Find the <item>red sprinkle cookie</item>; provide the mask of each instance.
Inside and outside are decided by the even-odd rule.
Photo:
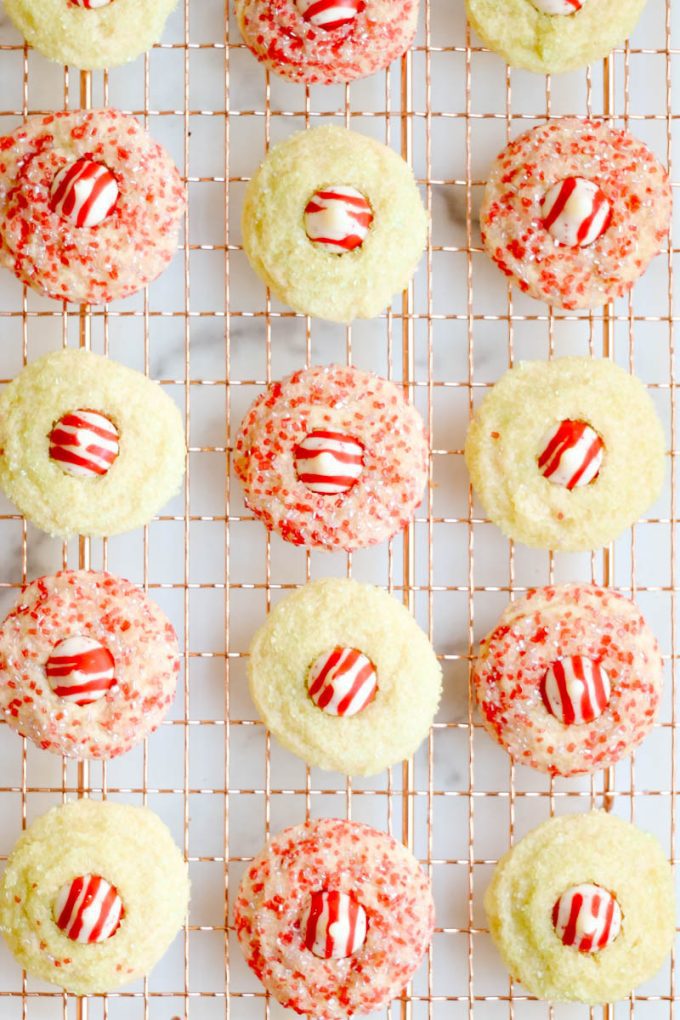
[[[265,987],[283,1006],[318,1020],[336,1020],[385,1008],[410,980],[428,947],[434,926],[434,905],[429,881],[410,852],[393,838],[366,825],[337,819],[323,819],[286,829],[273,839],[244,875],[235,905],[234,920],[241,947],[248,963]]]
[[[482,641],[472,677],[485,728],[516,761],[552,774],[566,776],[608,768],[635,749],[651,729],[659,706],[663,675],[658,643],[634,604],[616,592],[593,585],[568,584],[535,589],[506,608],[496,628]]]
[[[17,604],[0,628],[0,710],[9,725],[44,749],[76,758],[107,759],[124,753],[158,727],[174,697],[179,663],[177,640],[171,624],[154,603],[134,584],[108,574],[91,571],[65,571],[35,580],[25,588]]]
[[[135,118],[111,109],[67,112],[29,118],[19,129],[0,139],[0,263],[13,271],[22,282],[49,297],[83,303],[103,303],[127,297],[156,279],[166,267],[176,251],[180,221],[185,202],[184,184],[168,154],[146,134]]]
[[[415,35],[419,8],[418,0],[236,0],[236,13],[243,38],[256,57],[271,70],[292,81],[313,84],[345,83],[374,73],[386,67],[408,49]]]
[[[660,249],[669,231],[671,208],[671,190],[666,170],[646,146],[624,131],[612,129],[604,123],[567,118],[531,130],[510,143],[492,167],[480,213],[482,237],[486,250],[505,274],[514,278],[520,289],[538,299],[565,309],[594,308],[626,294]]]
[[[428,470],[428,446],[421,417],[395,384],[353,367],[313,366],[272,384],[255,402],[243,421],[236,443],[235,470],[244,487],[247,504],[267,526],[288,541],[313,547],[350,550],[387,540],[405,526],[422,497]]]

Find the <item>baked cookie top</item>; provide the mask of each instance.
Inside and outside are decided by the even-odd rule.
[[[465,456],[474,490],[492,521],[509,537],[533,547],[575,551],[595,549],[614,540],[627,527],[634,523],[660,494],[665,472],[665,440],[663,428],[647,391],[640,381],[607,359],[571,357],[548,361],[521,362],[503,375],[476,410],[467,434]]]
[[[441,695],[441,669],[428,638],[405,607],[397,599],[376,588],[347,579],[326,579],[312,582],[288,596],[272,610],[252,641],[248,663],[250,692],[264,722],[282,745],[312,765],[349,774],[370,775],[411,756],[428,733]]]
[[[177,0],[5,0],[4,9],[30,45],[51,60],[84,69],[96,69],[115,66],[132,60],[147,50],[160,39],[167,17],[176,5]]]
[[[550,1001],[574,1000],[594,1004],[620,1000],[657,971],[673,945],[675,922],[674,891],[670,864],[657,839],[621,819],[601,811],[551,818],[519,841],[499,862],[484,900],[492,935],[510,973],[534,995]]]

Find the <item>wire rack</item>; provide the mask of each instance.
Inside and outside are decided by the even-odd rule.
[[[106,541],[59,542],[47,539],[1,502],[0,609],[9,609],[23,581],[66,565],[109,569],[144,585],[172,618],[179,634],[185,669],[169,720],[144,746],[107,765],[80,765],[46,755],[0,726],[0,858],[5,859],[22,828],[55,802],[84,794],[150,805],[168,823],[189,861],[194,894],[187,926],[149,979],[105,997],[76,1000],[21,974],[4,946],[0,947],[0,1020],[194,1020],[274,1018],[286,1015],[246,970],[230,927],[232,900],[242,872],[270,833],[311,816],[346,815],[389,830],[411,847],[433,878],[438,920],[431,951],[409,988],[383,1015],[404,1020],[586,1015],[586,1007],[554,1007],[533,1000],[507,977],[487,933],[480,899],[495,862],[511,842],[550,814],[604,806],[656,833],[676,861],[677,725],[675,699],[677,568],[674,246],[665,249],[629,299],[592,314],[556,314],[509,289],[481,251],[476,214],[488,164],[508,138],[548,117],[577,113],[608,117],[646,140],[673,171],[678,112],[670,83],[680,52],[680,21],[669,0],[650,0],[632,44],[588,71],[552,80],[507,70],[500,58],[482,49],[466,28],[463,0],[424,0],[416,46],[386,73],[348,87],[303,89],[268,76],[245,48],[224,0],[181,0],[161,45],[129,67],[92,76],[54,67],[26,49],[0,10],[0,132],[10,130],[28,114],[55,108],[110,104],[134,113],[171,152],[187,179],[190,199],[180,252],[169,271],[143,295],[103,309],[64,308],[26,291],[7,273],[0,278],[0,373],[6,382],[36,355],[63,345],[92,347],[145,372],[165,386],[184,411],[189,444],[185,490],[147,529]],[[544,555],[504,542],[470,494],[462,458],[465,429],[474,404],[509,365],[521,358],[544,358],[568,352],[610,357],[635,370],[649,386],[670,437],[668,486],[649,516],[608,550],[586,556]],[[660,721],[635,758],[590,779],[552,780],[514,766],[488,738],[469,707],[468,674],[473,648],[510,598],[536,584],[576,578],[611,584],[636,597],[662,643],[668,678]],[[313,576],[348,574],[384,586],[413,611],[434,642],[445,673],[445,698],[430,737],[413,761],[361,782],[307,768],[275,745],[256,718],[245,687],[245,659],[250,638],[271,605]],[[348,361],[395,379],[423,413],[432,437],[431,484],[410,528],[387,546],[346,556],[310,554],[269,537],[244,506],[229,465],[234,435],[245,409],[267,382],[307,363]],[[246,265],[238,226],[244,187],[269,146],[294,130],[333,120],[384,140],[412,162],[434,225],[416,283],[383,317],[346,329],[298,317],[271,299]],[[671,963],[632,999],[605,1012],[671,1018],[678,992]]]

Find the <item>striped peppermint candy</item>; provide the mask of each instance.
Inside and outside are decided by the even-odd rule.
[[[544,435],[538,459],[538,467],[542,474],[553,483],[565,486],[568,490],[587,485],[596,478],[601,468],[604,454],[604,442],[598,433],[585,422],[567,419],[554,426]]]
[[[609,702],[611,695],[611,683],[606,670],[597,662],[582,656],[577,655],[557,660],[551,664],[545,676],[542,687],[542,696],[546,709],[556,718],[566,725],[590,723],[600,716]]]
[[[359,442],[341,433],[319,429],[311,432],[297,446],[294,453],[296,474],[299,480],[315,493],[330,495],[337,495],[349,491],[363,472],[363,448]]]
[[[365,5],[363,0],[296,0],[297,7],[304,19],[317,27],[330,31],[351,24]]]
[[[579,177],[569,177],[557,183],[547,191],[542,200],[543,225],[560,245],[571,247],[585,247],[594,243],[608,228],[611,220],[611,205],[602,191],[595,182]]]
[[[332,652],[323,654],[313,663],[308,676],[308,694],[316,706],[334,716],[350,717],[356,715],[372,701],[377,691],[377,672],[371,660],[357,649],[341,647],[336,647]]]
[[[342,254],[354,250],[362,245],[367,235],[373,220],[373,215],[370,204],[358,190],[350,186],[330,186],[316,192],[309,201],[305,209],[304,220],[305,230],[308,237],[315,245],[333,254]]]
[[[311,894],[309,906],[303,919],[302,926],[306,946],[315,955],[324,959],[349,957],[358,951],[366,940],[367,922],[366,914],[362,906],[346,893],[335,891],[318,891]]]
[[[79,943],[102,943],[115,934],[124,916],[124,909],[122,901],[115,887],[102,877],[88,874],[76,878],[62,887],[57,897],[54,908],[54,914],[57,925],[69,939]]]
[[[118,184],[114,175],[105,165],[83,157],[57,173],[52,181],[50,206],[53,211],[79,228],[96,226],[105,220],[113,211],[119,196]]]
[[[74,703],[80,706],[88,705],[100,699],[117,686],[114,660],[109,650],[96,640],[82,636],[74,636],[60,641],[53,650],[46,664],[46,673],[51,687],[55,695],[65,701]]]
[[[563,943],[585,953],[593,953],[601,950],[612,943],[620,933],[622,922],[622,913],[617,901],[611,893],[599,886],[591,883],[584,883],[570,888],[558,899],[553,908],[552,921],[557,934]]]
[[[69,0],[71,5],[88,9],[98,9],[109,5],[113,0]]]
[[[118,456],[119,450],[119,435],[117,429],[109,419],[101,413],[84,409],[80,409],[66,414],[57,422],[49,436],[49,454],[67,474],[79,477],[92,477],[106,474]]]
[[[534,7],[541,12],[550,15],[570,15],[580,10],[588,0],[531,0]]]

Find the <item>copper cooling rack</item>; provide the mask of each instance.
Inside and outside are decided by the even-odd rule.
[[[383,1016],[444,1020],[586,1015],[586,1007],[556,1007],[533,1000],[510,981],[493,950],[480,901],[494,863],[512,841],[551,813],[606,807],[657,833],[675,862],[677,746],[674,673],[677,659],[676,328],[673,276],[677,248],[667,246],[629,299],[592,314],[558,314],[510,290],[480,248],[476,214],[488,164],[509,137],[547,118],[571,114],[605,116],[647,141],[674,172],[680,105],[672,90],[672,71],[680,59],[680,18],[669,0],[650,0],[632,44],[588,71],[553,80],[507,70],[500,58],[482,49],[466,27],[463,0],[425,0],[414,49],[387,72],[349,87],[304,89],[268,76],[244,47],[225,0],[181,0],[161,45],[129,67],[93,76],[56,68],[25,48],[0,9],[0,132],[9,130],[28,114],[56,108],[111,104],[136,114],[173,155],[188,181],[190,200],[181,248],[173,266],[145,295],[102,309],[63,308],[24,290],[7,272],[0,279],[0,375],[7,381],[29,360],[60,345],[89,346],[158,378],[184,410],[189,445],[185,490],[149,527],[122,538],[61,544],[34,531],[7,502],[0,503],[0,598],[5,612],[24,580],[66,565],[109,569],[143,584],[170,615],[180,634],[185,669],[171,717],[143,747],[108,765],[76,765],[40,752],[0,726],[0,858],[5,859],[23,826],[53,803],[82,794],[148,804],[168,822],[190,863],[193,891],[189,923],[149,979],[113,994],[78,1000],[23,976],[3,945],[0,949],[0,1020],[75,1018],[95,1020],[243,1020],[285,1016],[245,968],[231,929],[231,904],[241,873],[270,833],[314,815],[346,815],[389,829],[411,847],[433,878],[439,919],[431,950],[415,980]],[[667,490],[649,516],[610,548],[591,557],[532,553],[503,541],[470,494],[461,454],[470,409],[508,365],[521,358],[545,358],[567,352],[614,358],[644,378],[666,423],[670,448]],[[661,640],[668,675],[663,710],[656,729],[632,760],[590,779],[553,781],[512,765],[485,735],[468,704],[468,668],[475,644],[514,594],[550,580],[594,579],[635,596]],[[306,768],[269,740],[247,696],[244,666],[250,637],[272,603],[312,576],[349,574],[384,586],[411,608],[433,640],[445,672],[445,695],[435,726],[414,761],[362,782]],[[266,382],[306,363],[349,360],[395,379],[419,406],[432,435],[431,486],[410,528],[386,547],[349,556],[309,554],[270,538],[246,510],[230,469],[231,444],[244,410]],[[430,241],[414,286],[380,319],[345,329],[299,317],[272,301],[246,265],[238,224],[244,187],[270,144],[294,131],[332,119],[384,140],[412,162],[434,221]],[[633,998],[607,1011],[650,1018],[672,1017],[678,993],[671,964]]]

